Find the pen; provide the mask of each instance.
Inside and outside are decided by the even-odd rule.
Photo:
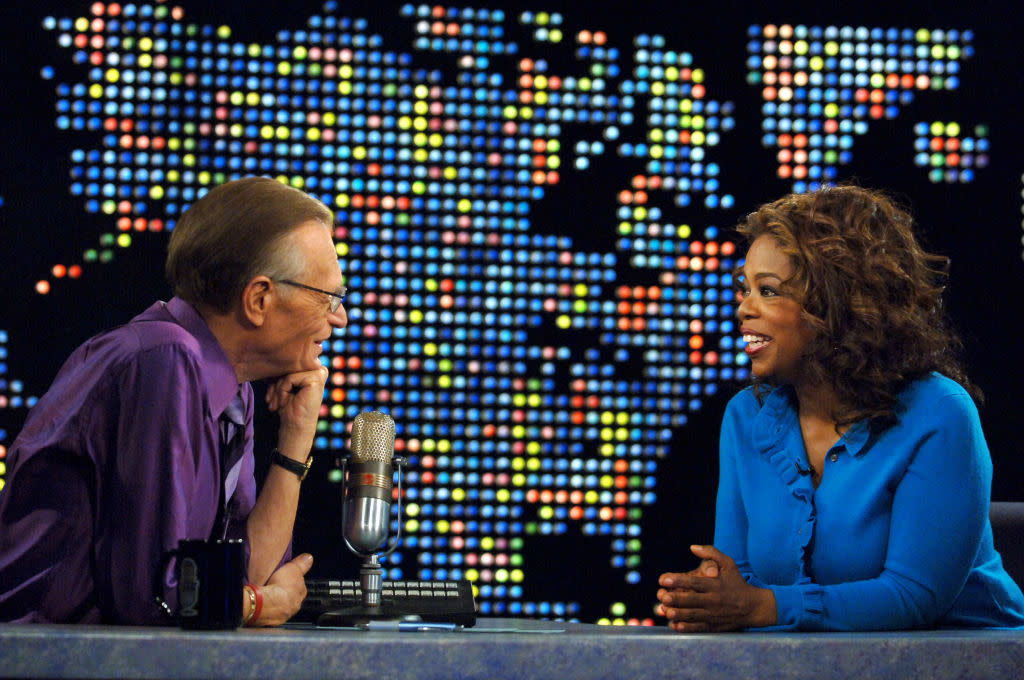
[[[425,622],[406,621],[371,621],[358,627],[370,631],[424,632],[437,631],[456,631],[461,627],[457,624],[453,623]]]

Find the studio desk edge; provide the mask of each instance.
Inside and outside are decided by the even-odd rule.
[[[1024,630],[974,630],[868,633],[753,633],[682,635],[660,628],[623,627],[504,619],[480,619],[474,629],[454,632],[382,632],[323,630],[296,628],[198,632],[167,628],[0,624],[0,678],[223,679],[302,680],[420,678],[454,678],[511,679],[675,678],[700,680],[885,678],[941,680],[945,678],[1024,678]]]

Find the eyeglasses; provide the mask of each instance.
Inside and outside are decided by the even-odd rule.
[[[328,291],[290,280],[282,279],[277,282],[298,287],[330,296],[330,309],[331,313],[336,313],[340,306],[347,292],[347,286],[341,285],[337,290],[333,292]]]

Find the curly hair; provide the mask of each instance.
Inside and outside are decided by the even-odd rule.
[[[908,383],[935,370],[959,382],[979,404],[983,396],[969,381],[958,357],[963,345],[945,318],[941,297],[950,265],[947,257],[926,252],[916,240],[912,215],[883,192],[854,186],[837,186],[802,194],[791,194],[757,209],[736,228],[751,243],[761,235],[771,235],[792,261],[795,274],[782,285],[782,291],[802,304],[802,317],[816,333],[804,357],[809,378],[832,386],[840,400],[839,412],[832,414],[838,426],[866,418],[877,428],[896,422],[897,393]],[[756,389],[772,388],[770,381],[755,380]]]

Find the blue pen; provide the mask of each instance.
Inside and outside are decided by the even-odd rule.
[[[459,630],[460,626],[454,623],[427,622],[405,621],[371,621],[366,624],[363,624],[357,627],[370,631],[410,632],[455,631]]]

